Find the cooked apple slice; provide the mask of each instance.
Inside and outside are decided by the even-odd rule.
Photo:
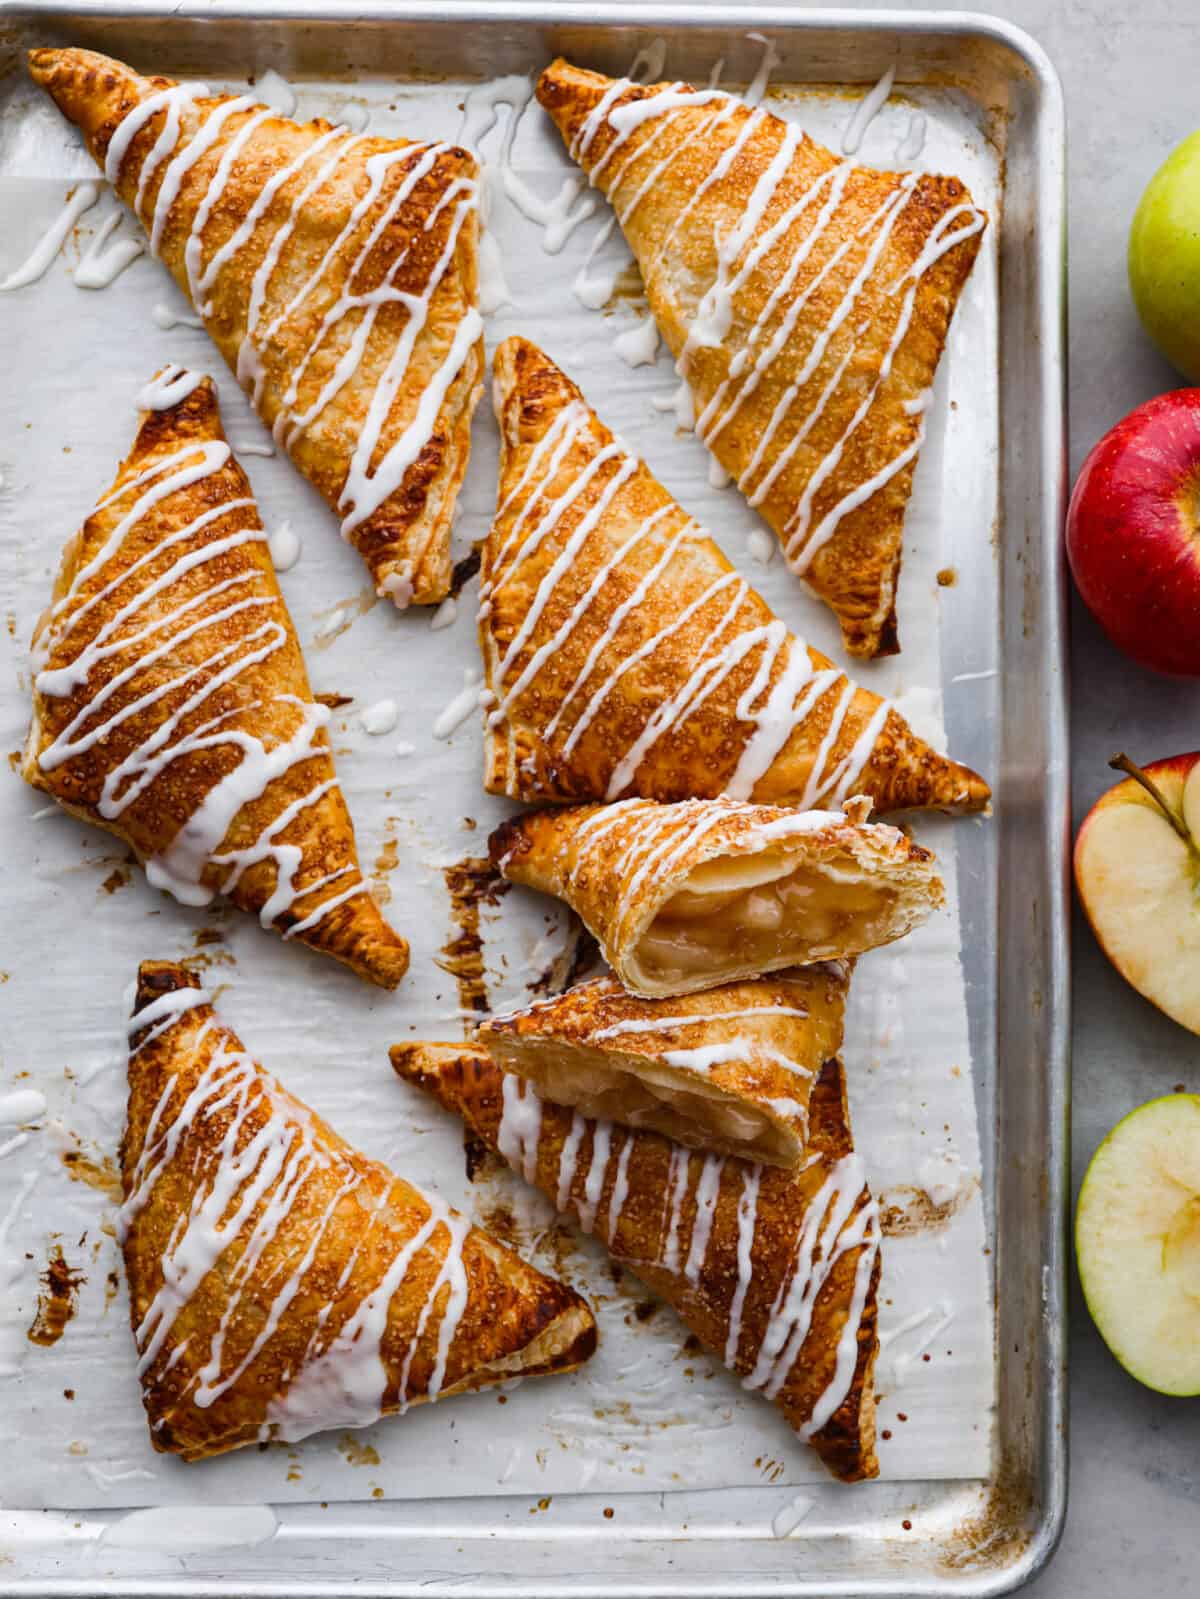
[[[1200,751],[1137,768],[1122,755],[1111,764],[1133,774],[1106,793],[1089,812],[1078,833],[1074,856],[1075,877],[1082,903],[1102,948],[1119,971],[1139,992],[1187,1029],[1200,1033]]]
[[[1089,1309],[1104,1340],[1125,1369],[1140,1382],[1166,1395],[1200,1395],[1200,1096],[1176,1093],[1154,1100],[1131,1113],[1115,1127],[1093,1157],[1080,1192],[1076,1222],[1076,1250],[1081,1281]]]

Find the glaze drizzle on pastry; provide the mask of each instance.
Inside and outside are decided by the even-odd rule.
[[[339,514],[342,535],[364,555],[379,593],[399,605],[440,601],[449,590],[449,523],[469,448],[469,421],[482,381],[482,322],[477,303],[478,169],[473,156],[444,142],[387,141],[321,122],[295,124],[250,95],[211,96],[206,86],[142,78],[121,64],[83,51],[35,51],[30,71],[87,131],[106,176],[147,228],[152,249],[172,269],[269,428]],[[96,126],[100,106],[111,113]]]
[[[693,1152],[654,1132],[619,1127],[555,1104],[472,1045],[412,1044],[394,1046],[390,1055],[397,1073],[464,1117],[467,1126],[670,1304],[705,1345],[741,1377],[745,1385],[777,1404],[800,1437],[812,1443],[833,1472],[849,1481],[875,1475],[872,1370],[877,1346],[875,1323],[881,1237],[878,1212],[850,1138],[839,1062],[827,1062],[813,1091],[813,1129],[808,1153],[792,1172],[720,1154]]]
[[[205,906],[220,892],[256,911],[262,926],[329,950],[378,982],[395,985],[407,964],[407,946],[382,920],[360,873],[325,734],[330,712],[310,695],[295,634],[266,553],[267,538],[246,480],[222,435],[211,380],[168,366],[140,397],[148,409],[132,454],[65,558],[59,586],[34,636],[34,719],[23,771],[28,780],[131,842],[143,858],[148,880],[189,906]]]
[[[141,968],[137,1007],[130,1021],[130,1126],[122,1150],[125,1197],[116,1228],[129,1266],[134,1334],[154,1443],[192,1458],[275,1437],[297,1440],[332,1426],[367,1426],[382,1415],[530,1369],[566,1369],[590,1352],[594,1323],[579,1297],[521,1263],[437,1197],[419,1191],[351,1147],[265,1073],[211,1010],[211,997],[183,968],[149,962]]]
[[[794,123],[717,89],[672,82],[645,86],[584,71],[559,60],[544,72],[537,89],[572,155],[607,196],[638,260],[652,310],[696,399],[698,435],[776,531],[790,564],[838,613],[850,651],[869,655],[893,648],[895,583],[900,557],[900,526],[924,432],[923,417],[904,403],[930,385],[953,308],[987,220],[958,180],[911,172],[879,173],[821,149]]]

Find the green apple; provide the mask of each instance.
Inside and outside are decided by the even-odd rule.
[[[1147,332],[1168,360],[1189,379],[1200,382],[1200,130],[1182,142],[1154,175],[1143,194],[1132,223],[1128,249],[1128,270],[1135,307]]]
[[[1104,1340],[1123,1367],[1142,1384],[1170,1396],[1200,1395],[1200,1095],[1176,1093],[1155,1100],[1130,1113],[1113,1129],[1093,1157],[1081,1188],[1076,1217],[1076,1253],[1087,1305]]]

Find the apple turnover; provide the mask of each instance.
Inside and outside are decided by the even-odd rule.
[[[407,1043],[390,1051],[396,1073],[463,1117],[469,1132],[501,1155],[669,1304],[704,1347],[777,1407],[835,1476],[850,1482],[877,1475],[873,1373],[877,1349],[877,1299],[880,1269],[880,1225],[861,1159],[853,1150],[841,1062],[826,1063],[812,1088],[806,1158],[792,1171],[710,1152],[703,1156],[645,1129],[620,1129],[540,1098],[536,1090],[474,1045]]]
[[[319,120],[297,124],[246,95],[210,95],[205,86],[140,75],[119,61],[81,49],[31,51],[30,74],[81,132],[109,182],[145,225],[152,245],[194,306],[264,422],[340,519],[341,532],[364,559],[378,592],[398,604],[439,602],[450,590],[450,527],[468,456],[470,422],[484,379],[482,324],[477,305],[478,167],[471,153],[447,143],[381,139]]]
[[[565,899],[596,937],[605,958],[628,990],[648,998],[687,993],[810,962],[851,957],[901,937],[923,921],[944,899],[933,855],[894,827],[861,820],[866,803],[848,802],[848,813],[803,812],[717,799],[665,805],[643,800],[530,812],[501,824],[490,840],[491,859],[507,879]]]
[[[646,86],[580,69],[560,59],[543,72],[536,90],[574,159],[609,200],[638,262],[653,315],[694,398],[696,433],[776,533],[792,568],[837,615],[847,650],[864,657],[897,650],[895,597],[902,552],[902,529],[932,386],[956,303],[973,265],[987,219],[958,178],[934,174],[877,171],[832,154],[791,123],[721,90],[666,82]]]
[[[570,380],[534,344],[511,337],[496,352],[494,396],[502,437],[498,510],[483,546],[480,635],[486,678],[485,784],[489,791],[530,802],[612,800],[631,795],[665,801],[718,795],[811,809],[865,793],[881,811],[920,807],[972,811],[984,808],[990,795],[984,780],[919,740],[894,705],[859,686],[786,627],[636,456],[605,427]]]
[[[418,1404],[518,1377],[573,1370],[594,1351],[595,1319],[578,1293],[545,1276],[431,1194],[424,1194],[350,1146],[263,1070],[214,1014],[209,997],[190,972],[172,963],[146,962],[140,969],[130,1036],[128,1120],[120,1151],[125,1200],[118,1217],[143,1396],[153,1446],[192,1461],[275,1438],[296,1440],[326,1428],[360,1427]]]
[[[116,833],[143,861],[149,881],[189,906],[204,906],[219,892],[275,931],[333,956],[376,983],[393,988],[407,970],[409,946],[385,923],[360,872],[352,825],[340,791],[325,729],[330,712],[312,696],[295,630],[280,592],[251,488],[223,435],[214,386],[209,379],[168,369],[142,398],[161,409],[148,410],[114,482],[64,552],[51,601],[34,631],[33,715],[21,769],[24,778],[74,814]]]
[[[579,1111],[582,1116],[655,1131],[684,1146],[792,1168],[804,1155],[811,1088],[822,1067],[840,1048],[850,963],[827,962],[675,999],[644,999],[631,994],[612,978],[600,977],[510,1014],[491,1017],[476,1037],[500,1066],[525,1078],[543,1098]]]

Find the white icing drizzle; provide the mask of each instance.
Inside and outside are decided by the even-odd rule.
[[[74,281],[77,287],[94,290],[110,286],[132,262],[144,253],[144,243],[138,239],[120,239],[108,247],[108,241],[122,220],[124,212],[114,211],[101,226],[74,273]]]
[[[268,546],[276,572],[285,572],[292,569],[298,563],[301,553],[301,540],[289,521],[285,518],[269,535]]]
[[[160,373],[139,391],[135,399],[135,408],[140,411],[165,411],[182,402],[206,380],[204,372],[193,372],[169,362]]]
[[[887,101],[892,91],[895,78],[895,66],[891,65],[876,84],[859,103],[843,135],[841,146],[843,155],[850,156],[857,153],[867,130]]]
[[[458,603],[456,597],[448,596],[436,609],[430,617],[430,631],[437,631],[443,630],[453,625],[457,618],[458,610]]]
[[[76,186],[24,262],[11,273],[0,281],[0,292],[9,292],[32,284],[41,278],[58,254],[63,244],[80,217],[98,200],[100,190],[98,184],[88,181]]]
[[[693,1285],[697,1284],[706,1258],[711,1237],[713,1215],[720,1191],[720,1184],[726,1161],[724,1157],[709,1153],[704,1158],[695,1192],[695,1210],[688,1254],[684,1266],[684,1276]]]
[[[926,117],[922,112],[914,110],[910,114],[906,131],[895,152],[895,160],[898,164],[911,163],[919,159],[923,151],[926,137]]]
[[[321,1140],[309,1112],[283,1094],[210,1018],[191,1040],[195,1056],[207,1061],[189,1090],[171,1076],[153,1110],[117,1226],[122,1242],[176,1158],[186,1158],[188,1134],[196,1133],[191,1175],[195,1191],[162,1256],[162,1282],[135,1331],[141,1375],[156,1361],[195,1291],[225,1257],[231,1262],[224,1272],[229,1298],[206,1355],[187,1387],[187,1397],[200,1409],[211,1406],[255,1363],[303,1286],[339,1206],[354,1196],[363,1209],[362,1238],[388,1227],[390,1194],[376,1195],[348,1157]],[[331,1302],[320,1316],[306,1355],[283,1394],[268,1405],[266,1432],[294,1440],[330,1426],[367,1426],[381,1415],[390,1381],[382,1352],[391,1304],[420,1252],[441,1249],[440,1262],[408,1344],[394,1401],[405,1408],[412,1360],[445,1288],[428,1397],[436,1400],[469,1291],[461,1253],[470,1225],[435,1198],[422,1196],[429,1213],[414,1233],[400,1244],[382,1275],[332,1337],[323,1337]],[[285,1279],[263,1277],[263,1257],[294,1215],[307,1218],[303,1253]],[[225,1363],[225,1342],[249,1292],[268,1305],[260,1328],[238,1363]],[[152,1002],[133,1019],[131,1029],[157,1018],[159,1031],[202,1000],[186,990]],[[326,1198],[318,1211],[304,1196],[312,1182]],[[355,1250],[342,1273],[345,1284],[359,1257]],[[212,1120],[220,1137],[204,1137],[204,1123]]]
[[[708,1026],[714,1023],[776,1015],[784,1015],[804,1020],[809,1014],[806,1008],[779,1004],[768,1004],[761,1006],[743,1007],[688,1016],[684,1015],[625,1019],[596,1030],[589,1035],[592,1041],[597,1042],[631,1034],[658,1033],[693,1026]]]
[[[571,635],[590,614],[607,618],[581,668],[560,699],[542,737],[548,748],[563,730],[562,757],[568,759],[619,683],[706,607],[725,597],[723,613],[709,629],[692,673],[672,697],[658,705],[635,740],[614,765],[605,797],[611,802],[636,785],[638,769],[659,740],[684,726],[745,660],[757,660],[753,678],[736,703],[736,717],[750,729],[725,792],[747,799],[795,731],[835,688],[839,697],[800,804],[805,809],[822,797],[840,803],[859,783],[887,720],[889,702],[881,700],[845,757],[836,760],[838,736],[857,691],[836,667],[814,668],[806,645],[779,620],[734,631],[751,588],[731,570],[625,656],[595,687],[590,687],[608,647],[620,656],[619,634],[627,620],[638,625],[638,611],[682,544],[707,535],[690,521],[665,542],[658,526],[675,508],[670,502],[639,523],[623,544],[606,557],[552,635],[532,649],[517,673],[519,656],[536,635],[536,625],[548,608],[561,609],[556,597],[560,585],[572,583],[578,559],[593,530],[605,541],[604,517],[640,464],[619,440],[589,451],[591,419],[586,407],[575,401],[562,409],[530,453],[523,470],[496,510],[496,526],[516,509],[481,587],[480,621],[490,614],[492,596],[550,541],[562,544],[554,560],[540,572],[527,612],[501,658],[485,640],[489,684],[497,699],[489,725],[503,727],[519,695],[565,652]],[[631,594],[614,604],[606,590],[643,541],[661,552]],[[580,495],[607,470],[604,486],[594,505],[565,534],[559,529]],[[566,462],[581,443],[583,460],[567,482],[562,481]]]
[[[114,184],[136,135],[157,113],[164,113],[162,131],[140,170],[135,209],[142,215],[145,195],[159,166],[170,156],[148,222],[155,254],[187,174],[218,143],[230,118],[245,115],[217,161],[196,207],[183,252],[190,295],[203,317],[214,315],[211,292],[222,270],[233,269],[279,191],[306,171],[311,173],[296,191],[288,215],[274,231],[252,279],[247,324],[236,362],[237,377],[259,407],[267,374],[260,353],[310,299],[331,264],[363,228],[366,234],[339,296],[325,314],[294,369],[274,423],[276,440],[291,448],[358,371],[382,306],[399,303],[408,316],[382,368],[353,447],[348,474],[340,496],[343,537],[348,538],[394,494],[433,434],[442,405],[481,336],[483,320],[472,305],[459,320],[447,354],[420,393],[414,413],[398,437],[380,453],[384,434],[438,289],[453,264],[459,234],[477,204],[477,184],[463,177],[450,184],[425,224],[427,232],[445,206],[453,206],[445,246],[419,295],[395,288],[395,278],[409,252],[400,252],[379,287],[366,295],[353,288],[371,250],[414,189],[450,146],[409,144],[367,158],[367,187],[318,264],[264,331],[260,326],[270,283],[307,204],[363,139],[342,126],[328,130],[264,183],[237,229],[205,262],[203,238],[208,222],[258,130],[278,112],[246,95],[216,102],[180,143],[181,119],[208,90],[196,86],[162,91],[133,108],[116,128],[106,158],[106,174]],[[358,317],[347,345],[314,401],[301,413],[296,412],[301,381],[330,333],[351,313]],[[375,219],[370,218],[393,166],[402,168],[400,180]],[[291,92],[280,78],[273,89]],[[331,152],[314,172],[316,157]]]
[[[19,1126],[35,1123],[43,1117],[47,1109],[45,1096],[35,1089],[16,1089],[0,1096],[0,1126]]]
[[[296,93],[291,84],[273,68],[269,68],[256,80],[255,91],[260,100],[284,117],[290,118],[295,114],[297,103]]]
[[[368,706],[362,711],[360,719],[364,731],[373,736],[387,735],[395,730],[399,717],[399,706],[393,698],[385,698]]]
[[[538,1148],[542,1125],[542,1101],[523,1079],[506,1072],[503,1079],[503,1112],[497,1136],[497,1147],[501,1155],[532,1184],[536,1181]]]
[[[168,331],[179,326],[196,329],[203,329],[203,319],[186,311],[175,311],[164,303],[158,302],[152,307],[151,318],[158,328]]]
[[[740,1348],[743,1311],[746,1297],[753,1275],[752,1253],[757,1221],[757,1208],[762,1169],[758,1164],[747,1166],[743,1172],[743,1190],[738,1202],[737,1219],[737,1278],[730,1310],[729,1326],[724,1354],[725,1363],[732,1368],[736,1364]]]
[[[318,739],[330,713],[319,704],[280,694],[275,703],[289,707],[292,731],[271,744],[230,722],[229,712],[205,717],[205,707],[219,691],[281,648],[290,637],[277,595],[263,591],[259,571],[252,566],[143,621],[152,603],[192,572],[245,545],[267,541],[261,528],[236,526],[237,512],[254,510],[251,498],[221,499],[126,566],[121,560],[122,547],[157,504],[222,470],[231,456],[227,443],[210,441],[183,447],[121,484],[96,509],[128,504],[102,548],[75,575],[69,589],[53,606],[44,636],[36,642],[36,691],[50,699],[70,696],[90,681],[93,669],[111,661],[120,665],[85,701],[39,756],[39,766],[47,773],[101,745],[129,719],[150,712],[145,737],[105,773],[97,808],[103,820],[113,822],[181,758],[192,752],[224,747],[240,752],[240,760],[204,793],[165,849],[145,861],[147,879],[188,905],[207,905],[216,892],[205,881],[210,864],[231,868],[219,891],[230,893],[248,865],[274,864],[275,888],[259,916],[267,927],[306,901],[301,919],[285,931],[286,938],[308,930],[339,904],[368,890],[356,867],[333,895],[321,897],[326,879],[295,886],[303,851],[278,839],[290,821],[329,790],[333,783],[314,784],[261,831],[255,842],[229,855],[217,853],[236,816],[264,795],[272,782],[321,753]],[[200,379],[168,367],[140,402],[156,409],[174,403]],[[116,608],[86,644],[71,653],[70,639],[87,615],[112,600]],[[117,593],[168,551],[172,564],[117,605]],[[194,639],[208,640],[208,654],[195,663],[178,664],[179,645]],[[115,574],[84,599],[82,590],[111,563]],[[165,717],[153,713],[153,707],[181,692],[183,697]],[[215,537],[206,530],[225,517],[236,525]],[[226,626],[239,617],[233,638]]]
[[[481,705],[480,673],[475,668],[465,668],[463,673],[464,681],[462,688],[437,717],[433,726],[433,736],[440,740],[448,740],[455,731],[466,722]]]
[[[750,1388],[761,1388],[768,1398],[776,1397],[802,1350],[811,1326],[815,1304],[837,1261],[852,1248],[858,1251],[854,1288],[847,1318],[839,1337],[833,1375],[799,1434],[806,1440],[823,1427],[848,1393],[857,1360],[857,1336],[880,1241],[877,1205],[872,1201],[859,1205],[866,1178],[860,1156],[851,1153],[837,1161],[807,1207],[798,1238],[793,1269],[778,1290],[755,1363],[744,1384]]]
[[[613,342],[614,351],[631,367],[654,364],[659,344],[658,328],[652,317],[648,315],[640,318],[618,335]]]
[[[774,123],[782,128],[778,145],[734,225],[717,242],[716,276],[699,300],[675,369],[687,380],[693,350],[724,344],[733,322],[735,298],[767,256],[797,224],[807,229],[788,251],[786,263],[695,425],[709,449],[793,344],[801,314],[830,275],[861,251],[863,257],[841,298],[817,332],[796,373],[786,383],[737,483],[754,506],[764,503],[839,390],[871,322],[852,321],[917,183],[914,174],[903,175],[871,217],[835,248],[799,293],[792,293],[802,267],[825,236],[854,167],[849,158],[820,174],[801,196],[768,221],[768,216],[804,135],[794,123]],[[876,402],[910,326],[919,281],[943,255],[984,228],[984,214],[966,203],[952,208],[938,220],[913,266],[885,290],[883,315],[888,315],[895,296],[906,286],[876,382],[862,395],[845,429],[821,457],[785,527],[782,540],[790,564],[802,577],[848,515],[864,505],[913,462],[923,442],[923,427],[903,440],[893,455],[846,492],[813,523],[816,498],[845,457],[847,445]],[[634,132],[658,117],[665,128],[674,113],[714,103],[719,107],[678,140],[679,152],[699,137],[708,138],[742,103],[716,90],[690,91],[676,83],[646,98],[617,106],[614,102],[628,85],[618,82],[595,107],[571,150],[581,157],[604,121],[616,135],[592,174],[593,182]],[[749,140],[773,119],[756,103],[664,236],[648,271],[653,272],[685,219],[712,185],[720,182]],[[842,145],[848,158],[856,151],[868,125],[889,96],[895,73],[891,68],[858,106]],[[606,181],[622,219],[641,197],[641,188],[628,197],[620,190],[620,174],[635,156],[647,157],[657,133],[641,139]],[[832,350],[832,369],[815,399],[798,415],[797,402]],[[842,327],[849,322],[853,335],[832,349]],[[776,438],[786,421],[790,435],[783,442]],[[915,113],[909,131],[924,133]],[[654,163],[648,183],[664,163]]]

